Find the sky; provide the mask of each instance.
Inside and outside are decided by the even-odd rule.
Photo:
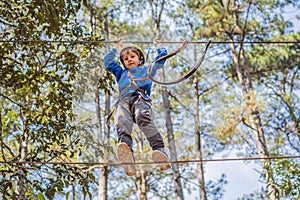
[[[219,161],[215,162],[205,162],[205,172],[204,176],[206,181],[211,180],[215,182],[220,178],[222,174],[225,174],[228,184],[224,185],[225,191],[222,200],[234,200],[242,197],[243,195],[248,194],[261,189],[265,185],[261,182],[260,177],[259,171],[261,171],[261,167],[257,161],[249,161],[245,164],[244,161]],[[236,153],[232,152],[229,155],[224,153],[215,155],[213,159],[219,159],[224,158],[223,155],[226,155],[226,158],[236,158]],[[199,193],[200,192],[196,191],[191,194],[185,193],[186,199],[190,200],[194,200],[199,199]]]
[[[295,31],[300,31],[300,26],[299,19],[297,19],[297,14],[300,18],[300,8],[289,6],[286,9],[286,13],[285,11],[284,16],[285,20],[289,20],[293,23],[294,27],[293,27]]]

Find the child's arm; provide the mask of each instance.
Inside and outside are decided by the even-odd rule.
[[[155,39],[154,44],[157,48],[157,50],[158,56],[154,59],[156,60],[163,56],[167,55],[167,50],[163,47],[161,46],[161,42],[160,40],[156,40]],[[162,60],[154,64],[153,69],[151,75],[151,76],[155,76],[158,69],[161,69],[163,67],[166,60]]]
[[[120,47],[123,42],[122,40],[118,40],[115,44],[114,48],[110,49],[108,53],[104,56],[104,61],[103,59],[104,65],[104,67],[109,71],[115,75],[117,80],[118,80],[123,70],[121,66],[116,63],[114,59],[115,59],[117,51]]]
[[[114,41],[114,48],[110,49],[109,52],[105,55],[104,60],[104,64],[105,68],[109,68],[111,64],[113,64],[115,61],[114,60],[117,52],[120,47],[123,43],[123,40],[119,39],[121,40],[118,40]]]
[[[158,49],[157,50],[158,56],[154,59],[156,60],[163,56],[167,55],[167,51],[164,47],[160,46],[156,48]],[[164,65],[164,64],[166,60],[162,60],[156,63],[163,65]]]
[[[117,39],[119,40],[115,40],[114,42],[115,50],[116,48],[117,52],[123,43],[123,40],[121,39]]]
[[[159,39],[154,39],[153,41],[154,45],[157,49],[158,56],[154,59],[156,60],[163,56],[167,55],[167,50],[163,47],[161,46],[161,42],[163,42]],[[165,60],[161,60],[163,61],[159,61],[158,63],[163,65],[165,62]]]

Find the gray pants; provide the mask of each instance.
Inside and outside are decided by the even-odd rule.
[[[132,139],[131,134],[135,122],[145,135],[150,145],[153,150],[160,148],[164,148],[164,144],[163,139],[154,123],[153,118],[153,112],[150,100],[145,99],[136,94],[131,94],[123,98],[122,97],[117,105],[114,120],[118,135],[118,142],[125,142],[132,150]]]

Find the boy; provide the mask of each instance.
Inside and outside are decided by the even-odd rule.
[[[136,174],[136,167],[135,169],[132,147],[132,139],[131,134],[133,126],[133,123],[136,123],[145,135],[153,151],[152,158],[154,162],[159,162],[160,169],[163,171],[171,168],[168,157],[164,150],[164,144],[163,139],[155,125],[153,119],[153,113],[150,96],[152,81],[148,79],[148,70],[149,66],[145,67],[145,56],[142,50],[138,47],[133,45],[123,48],[120,52],[120,60],[124,68],[115,62],[114,59],[118,50],[124,41],[119,40],[115,42],[115,46],[104,57],[104,67],[115,76],[118,84],[119,94],[119,100],[117,104],[114,120],[116,129],[118,134],[118,159],[120,163],[131,163],[128,165],[123,165],[126,175],[132,176]],[[157,59],[167,54],[166,49],[158,45],[157,50],[158,54]],[[161,61],[155,64],[153,75],[155,75],[157,69],[162,68],[165,61]]]

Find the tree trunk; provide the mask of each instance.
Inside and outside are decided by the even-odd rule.
[[[72,197],[71,195],[72,200],[76,200],[76,197],[75,186],[76,185],[72,184]]]
[[[108,170],[107,166],[101,166],[100,169],[100,174],[98,190],[98,200],[106,200],[107,198],[107,190],[108,174]],[[100,162],[104,161],[102,160],[98,161]]]
[[[238,78],[243,90],[244,97],[246,97],[247,104],[250,108],[251,112],[250,119],[252,129],[254,134],[257,147],[257,151],[260,158],[264,158],[269,157],[269,153],[265,139],[264,132],[260,117],[260,114],[255,105],[256,101],[254,93],[252,86],[251,76],[249,72],[249,67],[246,60],[244,51],[242,45],[240,45],[240,53],[236,53],[235,47],[233,41],[231,41],[231,48],[233,56],[234,61],[236,66],[236,71]],[[272,176],[272,172],[271,161],[268,159],[262,159],[263,171],[265,178],[267,183],[268,195],[271,200],[275,200],[278,199],[276,195],[276,189],[274,183],[274,179]],[[240,60],[243,63],[240,66]]]
[[[202,160],[202,156],[201,139],[201,131],[200,124],[199,109],[200,105],[199,100],[199,89],[198,85],[199,81],[199,74],[198,73],[194,74],[194,82],[193,80],[194,88],[194,118],[196,131],[195,129],[195,135],[196,155],[196,159],[198,160]],[[199,186],[200,186],[199,191],[200,198],[201,200],[205,200],[207,199],[206,195],[205,182],[204,173],[203,162],[199,162],[197,165],[197,175]],[[196,62],[196,49],[194,46],[194,59]]]
[[[105,118],[110,114],[111,100],[110,101],[111,96],[108,91],[106,91],[105,96]],[[105,126],[104,142],[105,145],[109,145],[110,144],[109,140],[110,136],[110,130],[108,126]]]
[[[103,165],[104,166],[100,166],[100,175],[98,189],[98,199],[101,200],[106,200],[107,198],[107,181],[108,171],[107,166]],[[103,140],[102,127],[103,127],[102,125],[100,103],[100,93],[98,88],[96,85],[95,92],[95,96],[96,112],[97,120],[99,127],[98,131],[98,135],[97,139],[101,141]],[[106,161],[106,159],[100,157],[98,158],[100,163]],[[104,142],[101,143],[104,145]]]
[[[97,134],[97,140],[98,138],[101,142],[103,137],[102,130],[103,129],[101,116],[100,97],[100,92],[97,85],[96,84],[94,91],[95,95],[95,99],[96,113],[97,122],[99,126]]]
[[[171,117],[171,112],[169,96],[170,96],[168,91],[166,87],[163,87],[162,95],[163,97],[163,101],[165,116],[167,131],[169,147],[170,154],[170,158],[172,162],[177,161],[177,156],[176,147],[174,139],[173,128]],[[178,200],[183,200],[184,198],[181,181],[179,170],[179,165],[176,163],[172,163],[173,173],[174,186],[175,190],[176,198]]]
[[[252,84],[252,80],[245,54],[243,46],[244,35],[238,35],[238,40],[241,41],[239,45],[239,51],[236,51],[235,46],[233,41],[234,35],[230,35],[231,44],[230,42],[233,57],[236,67],[236,71],[238,78],[240,84],[241,84],[244,97],[247,105],[250,109],[250,122],[252,127],[256,142],[258,155],[262,158],[269,157],[269,153],[265,139],[264,132],[260,117],[260,114],[256,106],[256,101]],[[276,193],[276,188],[274,184],[274,179],[272,175],[271,159],[262,159],[263,171],[267,184],[268,194],[269,198],[272,200],[278,199]],[[240,27],[238,17],[238,13],[233,11],[234,23],[234,27]],[[236,1],[232,1],[232,8],[238,7]],[[245,34],[243,30],[240,34]],[[246,23],[245,25],[244,29],[246,27]]]
[[[142,169],[138,171],[140,172],[138,173],[140,173],[137,178],[137,183],[138,195],[138,199],[140,200],[144,200],[148,199],[146,197],[147,192],[146,191],[146,175],[144,170]]]
[[[104,165],[105,166],[100,166],[100,174],[98,190],[98,199],[101,200],[106,200],[107,198],[107,188],[109,171],[108,170],[108,166]],[[102,122],[101,118],[99,120],[98,118],[100,130],[99,138],[105,148],[109,144],[110,130],[108,126],[104,126],[104,137],[102,134],[103,129]],[[107,91],[105,94],[105,116],[108,116],[110,112],[110,95]],[[109,31],[107,15],[105,15],[104,28],[106,41],[110,40],[109,39]],[[96,103],[98,115],[97,116],[101,117],[100,107],[100,102]],[[99,162],[107,162],[107,158],[103,158],[99,157]],[[106,46],[106,50],[107,52],[110,48],[109,43],[107,43]],[[98,88],[95,90],[98,91],[96,94],[98,94],[98,100],[100,97],[98,89]]]
[[[28,150],[28,145],[29,131],[27,125],[27,121],[26,117],[24,117],[23,122],[23,134],[20,140],[20,157],[19,162],[26,162]],[[18,199],[21,200],[27,199],[25,196],[26,191],[25,188],[25,182],[26,172],[25,167],[22,166],[25,164],[20,164],[20,166],[17,173],[18,174],[17,179],[17,183],[16,190],[18,195]]]
[[[174,139],[173,129],[171,116],[171,112],[169,96],[170,96],[168,91],[166,87],[164,86],[163,85],[162,90],[163,102],[166,122],[168,139],[170,155],[170,159],[172,162],[177,160],[177,156],[176,147]],[[151,6],[152,18],[152,26],[154,33],[154,39],[161,39],[160,25],[161,17],[163,10],[165,2],[164,0],[159,4],[155,4],[153,1],[149,0],[150,6]],[[179,165],[176,163],[172,163],[173,173],[174,187],[175,189],[176,199],[180,199],[183,200],[184,198],[182,186],[180,176],[179,169]],[[163,81],[165,78],[164,69],[163,71],[162,69]]]
[[[137,174],[136,183],[137,181],[138,199],[141,200],[146,200],[147,198],[146,193],[147,195],[146,187],[147,189],[147,183],[146,178],[147,174],[144,170],[143,166],[142,165],[138,165],[137,168],[139,173]],[[141,154],[143,154],[143,139],[141,131],[139,131],[139,134],[137,138],[137,151]]]

